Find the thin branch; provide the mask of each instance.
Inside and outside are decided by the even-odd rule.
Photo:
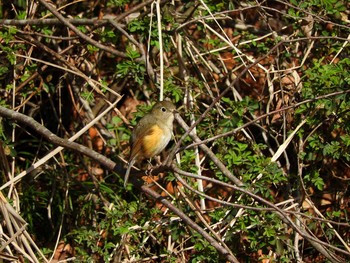
[[[60,20],[55,18],[50,18],[52,19],[0,19],[0,25],[22,26],[31,25],[41,26],[56,25],[61,25],[64,23]],[[77,19],[67,18],[66,21],[71,24],[77,26],[82,25],[101,26],[105,25],[109,23],[109,19]]]
[[[206,239],[210,244],[211,245],[216,248],[219,253],[223,255],[231,262],[237,263],[239,262],[236,257],[235,257],[231,254],[221,245],[212,237],[198,225],[193,221],[184,213],[181,210],[174,206],[166,199],[148,187],[143,185],[141,188],[143,192],[149,195],[156,200],[164,205],[181,218],[186,224],[187,225],[196,231]]]
[[[252,120],[230,131],[223,133],[217,135],[207,139],[202,140],[199,142],[195,142],[188,145],[184,147],[179,148],[176,152],[179,152],[199,145],[200,144],[206,144],[209,142],[214,141],[220,138],[224,137],[231,136],[241,130],[269,116],[286,111],[292,109],[294,109],[302,105],[309,103],[314,102],[318,100],[336,96],[345,94],[350,93],[350,88],[349,90],[339,91],[319,96],[318,96],[314,98],[305,100],[295,104],[287,106],[285,106],[281,108],[259,116]]]
[[[235,85],[239,85],[239,81],[249,70],[251,68],[256,65],[261,61],[266,58],[270,55],[284,43],[284,41],[281,41],[272,48],[271,48],[267,54],[260,58],[255,60],[253,63],[243,69],[242,71],[237,77],[228,87],[215,98],[209,106],[201,115],[189,128],[185,130],[185,132],[183,135],[178,141],[173,149],[169,154],[169,160],[172,160],[175,153],[182,143],[183,141],[192,131],[205,117],[218,101],[220,101],[222,97],[226,95]],[[241,181],[235,181],[238,183]],[[241,182],[240,184],[237,185],[241,185]],[[236,180],[238,179],[233,179]]]
[[[89,157],[93,160],[98,162],[110,170],[114,170],[117,164],[104,156],[82,145],[59,137],[52,133],[45,127],[41,125],[32,118],[25,115],[6,108],[0,106],[0,116],[13,120],[32,129],[41,135],[50,142],[57,145],[76,151],[85,155]],[[144,185],[140,186],[140,188],[142,191],[163,204],[172,211],[180,217],[187,225],[196,231],[206,239],[212,246],[216,248],[218,252],[225,256],[230,262],[237,263],[239,262],[235,257],[206,232],[197,224],[189,218],[186,214],[176,207],[163,197],[148,187]],[[1,187],[3,188],[7,183]]]
[[[97,47],[102,50],[120,57],[127,57],[125,53],[123,52],[118,51],[115,49],[104,45],[93,39],[89,37],[83,33],[78,29],[64,17],[58,12],[56,8],[55,8],[44,0],[37,0],[55,16],[66,26],[71,29],[74,33],[87,42]]]
[[[240,180],[230,172],[227,168],[221,161],[211,150],[211,149],[204,144],[199,144],[199,146],[208,156],[215,164],[221,171],[224,175],[228,177],[231,181],[237,185],[242,186],[244,185],[242,181]],[[175,118],[180,125],[187,131],[191,130],[190,129],[189,127],[181,117],[181,116],[177,114],[176,113]],[[192,129],[189,134],[192,139],[197,143],[201,142],[201,141],[195,133],[194,133]],[[169,158],[168,161],[169,161],[173,160]]]
[[[188,173],[185,175],[193,178],[207,180],[219,185],[233,189],[253,198],[257,201],[267,206],[272,208],[281,219],[285,223],[292,227],[295,231],[310,242],[315,248],[332,262],[343,262],[331,256],[333,255],[324,247],[328,247],[344,254],[350,256],[350,253],[344,250],[331,245],[316,238],[312,236],[302,229],[298,227],[294,221],[289,217],[287,213],[280,208],[274,204],[263,198],[255,194],[251,191],[249,189],[245,189],[241,187],[223,182],[215,179],[202,176],[195,175],[195,174]],[[172,164],[172,168],[175,172],[185,174],[175,165],[177,164]]]

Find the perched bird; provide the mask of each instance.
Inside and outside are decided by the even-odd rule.
[[[151,158],[161,153],[170,141],[172,136],[174,116],[174,112],[176,109],[175,105],[169,101],[156,102],[151,111],[141,118],[133,130],[131,140],[131,151],[128,165],[124,180],[124,188],[127,184],[131,168],[136,162],[145,159]]]

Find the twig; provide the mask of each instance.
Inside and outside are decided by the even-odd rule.
[[[0,25],[22,26],[31,25],[41,26],[54,25],[62,25],[63,22],[60,20],[55,18],[51,19],[0,19]],[[102,26],[109,23],[109,19],[77,19],[67,18],[66,21],[71,24],[74,25],[87,25],[98,26]]]
[[[248,189],[245,189],[241,187],[223,182],[215,179],[188,173],[187,172],[186,176],[197,178],[210,181],[219,185],[230,188],[234,190],[238,191],[251,197],[257,201],[269,207],[273,208],[274,212],[280,217],[282,221],[290,226],[298,233],[303,237],[309,241],[315,248],[332,262],[342,262],[334,258],[331,254],[325,247],[328,247],[333,249],[346,255],[350,256],[350,253],[344,250],[338,248],[320,240],[312,236],[302,229],[297,226],[293,221],[287,214],[287,213],[280,208],[274,204],[263,198],[255,194]],[[176,172],[181,173],[181,171],[174,163],[171,168]],[[196,192],[199,194],[201,192]]]
[[[59,145],[64,147],[78,152],[83,154],[100,163],[110,170],[114,170],[116,166],[114,162],[102,155],[84,146],[65,139],[59,137],[49,131],[48,129],[41,125],[33,119],[25,115],[3,107],[0,107],[0,116],[11,119],[29,127],[36,131],[50,142],[56,145]],[[239,261],[214,239],[197,224],[193,221],[184,213],[179,209],[172,205],[170,202],[148,187],[143,184],[140,188],[141,190],[150,196],[163,204],[172,211],[180,217],[187,225],[196,231],[200,234],[214,247],[231,262],[238,263]],[[3,185],[0,189],[1,190],[14,182],[10,181]],[[18,178],[18,176],[13,179],[16,181],[21,178]]]
[[[53,6],[49,4],[44,0],[37,0],[54,15],[66,26],[71,29],[74,33],[87,42],[97,47],[102,50],[120,57],[127,57],[125,53],[123,52],[117,51],[116,49],[106,46],[91,38],[84,34],[71,23],[58,12]]]
[[[316,97],[312,99],[308,99],[300,102],[293,105],[286,106],[281,108],[259,116],[255,119],[248,122],[235,129],[231,130],[231,131],[220,134],[207,139],[202,140],[199,142],[195,142],[191,144],[184,147],[182,147],[175,152],[177,152],[190,148],[191,148],[200,144],[206,144],[209,142],[214,141],[220,138],[230,136],[236,133],[242,129],[247,127],[271,115],[299,107],[301,105],[317,101],[318,100],[327,98],[344,94],[350,93],[350,88],[349,90],[339,91],[319,96]]]
[[[187,225],[196,231],[206,239],[212,246],[216,248],[218,252],[226,257],[230,262],[239,263],[239,262],[236,257],[235,257],[231,254],[221,245],[212,237],[198,225],[193,221],[184,213],[176,207],[172,205],[169,201],[157,193],[146,186],[142,185],[141,188],[143,192],[149,195],[156,200],[164,205],[181,218],[186,224]]]
[[[149,62],[148,64],[146,53],[141,43],[137,42],[135,38],[122,28],[119,23],[117,23],[113,20],[111,19],[109,22],[130,40],[133,44],[137,46],[141,54],[142,55],[140,59],[145,65],[147,69],[147,72],[152,80],[156,79],[155,78],[155,75],[154,70],[151,64]]]
[[[280,46],[285,42],[281,41],[272,48],[267,54],[260,58],[255,60],[252,64],[242,70],[242,71],[232,83],[232,84],[227,87],[227,88],[216,97],[209,106],[201,115],[189,128],[185,130],[185,132],[181,138],[178,141],[173,149],[169,154],[169,160],[172,160],[175,153],[182,143],[185,138],[190,134],[194,127],[196,127],[205,117],[208,113],[221,98],[232,89],[233,86],[238,85],[240,78],[252,67],[257,64],[262,60],[269,56],[271,54]],[[242,184],[238,179],[237,183],[238,183],[240,182],[239,186],[240,185]],[[188,125],[184,123],[186,126]]]
[[[221,162],[219,158],[217,158],[215,154],[210,150],[210,148],[205,145],[200,143],[201,141],[192,130],[189,134],[192,139],[196,142],[197,142],[199,146],[208,156],[215,164],[221,171],[224,175],[228,177],[231,181],[235,183],[236,185],[243,186],[243,182],[240,180],[229,171],[225,165]],[[175,118],[180,125],[187,131],[191,130],[190,129],[189,127],[184,121],[178,114],[177,114],[176,113]],[[170,161],[173,159],[167,159]]]

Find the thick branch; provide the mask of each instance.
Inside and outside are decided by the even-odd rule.
[[[59,137],[49,131],[48,129],[37,122],[32,118],[25,115],[9,109],[0,106],[0,116],[10,119],[19,123],[25,126],[29,127],[41,135],[50,142],[56,145],[62,146],[62,147],[76,151],[85,155],[98,162],[110,170],[114,170],[116,166],[116,163],[102,155],[84,146],[74,142],[69,141],[65,139]],[[229,262],[238,263],[239,261],[228,251],[218,242],[208,234],[208,233],[192,220],[183,212],[157,193],[148,187],[144,185],[139,186],[135,185],[142,191],[156,200],[160,202],[177,215],[190,227],[196,231],[206,239],[212,246],[216,248],[218,252],[226,257]]]
[[[0,107],[0,116],[13,120],[27,127],[29,127],[41,135],[50,142],[56,145],[61,146],[65,148],[73,150],[83,154],[104,165],[107,169],[113,170],[116,164],[112,161],[101,154],[94,151],[80,144],[61,138],[54,134],[49,130],[45,127],[40,124],[32,118],[18,112],[8,109],[4,107]]]

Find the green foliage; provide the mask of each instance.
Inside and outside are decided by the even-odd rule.
[[[308,174],[306,174],[304,178],[305,180],[305,182],[313,184],[318,190],[323,190],[324,186],[325,185],[323,180],[320,176],[319,172],[315,170],[313,170]]]
[[[90,91],[85,91],[81,93],[82,98],[88,102],[90,103],[94,101],[94,93]]]
[[[295,0],[291,0],[291,3],[296,6],[297,6],[302,10],[321,9],[325,16],[326,15],[335,15],[335,17],[339,17],[341,12],[345,11],[346,9],[345,3],[341,1],[333,0],[318,0],[306,1],[300,2]],[[294,10],[292,7],[290,10]]]
[[[150,18],[146,17],[142,19],[135,19],[131,21],[128,25],[129,30],[134,33],[138,33],[140,34],[142,39],[146,40],[150,39],[149,44],[151,48],[156,48],[158,51],[160,47],[159,44],[159,32],[158,25],[156,21],[156,18],[153,18],[152,24]],[[162,25],[162,34],[163,48],[166,52],[170,51],[171,43],[171,41],[169,33],[163,31],[166,30],[165,25]]]
[[[120,149],[121,147],[121,142],[130,140],[130,133],[129,129],[122,125],[122,121],[120,117],[116,116],[114,116],[111,121],[111,122],[107,124],[106,128],[112,133],[116,135],[108,140],[108,145],[115,148]]]
[[[47,192],[41,192],[33,186],[26,186],[26,190],[21,200],[22,202],[22,208],[25,220],[28,222],[30,227],[33,227],[38,222],[42,222],[43,220],[43,216],[39,211],[43,209],[46,209],[46,205],[48,204],[49,193]],[[36,196],[36,202],[32,202],[32,196]]]
[[[350,114],[348,110],[349,96],[344,94],[318,99],[300,107],[297,112],[302,115],[309,115],[307,122],[308,126],[301,131],[307,139],[305,151],[301,156],[306,163],[316,162],[321,163],[327,160],[349,160],[349,156],[348,151],[349,147],[348,136],[340,133],[350,133],[350,127],[344,124],[350,120]],[[322,60],[314,61],[313,66],[306,70],[306,76],[309,81],[306,81],[302,91],[304,98],[313,98],[334,92],[348,89],[350,77],[349,71],[350,67],[350,59],[346,58],[335,64],[325,64]],[[322,190],[325,186],[324,177],[324,171],[316,166],[312,166],[305,174],[305,181],[315,186],[318,190]],[[313,131],[311,135],[309,131]],[[331,134],[339,134],[335,136]]]
[[[244,243],[245,253],[250,254],[259,251],[266,255],[268,254],[268,248],[274,247],[275,250],[278,254],[278,262],[290,262],[292,258],[288,252],[288,248],[290,245],[290,236],[286,232],[286,226],[281,221],[279,217],[274,213],[263,211],[259,211],[245,210],[244,214],[236,217],[237,209],[220,209],[226,214],[225,221],[232,222],[236,222],[230,228],[225,231],[225,240],[227,240],[231,246],[236,246],[242,249]]]
[[[98,47],[91,45],[87,45],[87,49],[90,53],[94,53],[98,51],[100,49]]]
[[[219,12],[223,11],[230,10],[229,8],[231,5],[233,1],[220,1],[210,0],[206,0],[204,1],[207,6],[212,13]]]
[[[291,1],[286,5],[272,1],[259,5],[255,2],[205,0],[205,4],[201,1],[177,1],[161,4],[161,24],[165,63],[164,78],[164,96],[175,102],[181,115],[187,123],[203,118],[196,128],[196,134],[231,173],[244,183],[243,188],[274,204],[286,202],[286,206],[297,204],[296,196],[305,192],[327,219],[346,223],[346,207],[335,199],[325,210],[316,197],[332,191],[347,201],[349,184],[347,176],[350,158],[350,113],[349,109],[350,61],[345,40],[349,33],[345,17],[347,2],[333,0]],[[116,96],[102,87],[102,94],[89,88],[85,77],[109,87],[123,97],[118,104],[118,116],[108,115],[96,125],[97,135],[88,131],[77,141],[117,162],[114,172],[105,170],[96,160],[65,150],[15,184],[20,202],[21,214],[28,224],[28,229],[45,253],[51,253],[58,234],[75,249],[76,262],[108,262],[128,259],[142,261],[151,258],[155,261],[179,262],[184,259],[190,262],[223,262],[227,259],[175,214],[130,184],[126,190],[122,187],[125,165],[131,132],[128,121],[133,125],[150,109],[150,105],[159,97],[159,34],[156,7],[149,4],[124,17],[124,12],[131,10],[143,1],[109,0],[104,2],[83,1],[64,6],[57,2],[59,10],[66,18],[77,18],[74,22],[82,33],[126,55],[118,57],[80,39],[66,26],[47,23],[14,27],[4,25],[0,30],[1,61],[0,66],[0,104],[32,117],[58,135],[67,138],[91,121],[89,113],[98,114]],[[207,206],[202,212],[206,221],[242,262],[258,262],[272,254],[276,255],[276,262],[295,262],[294,247],[295,232],[270,208],[243,192],[204,180],[204,194],[245,208],[225,206],[198,195],[179,184],[170,166],[158,176],[161,187],[149,185],[212,235],[188,201],[196,205],[203,199]],[[14,161],[14,174],[24,171],[40,158],[49,155],[54,146],[26,125],[1,119],[0,137],[9,161]],[[177,154],[180,168],[187,172],[197,173],[226,183],[233,184],[209,154],[199,147],[200,166],[195,165],[195,148],[181,148]],[[5,0],[2,14],[7,21],[16,18],[42,19],[54,16],[41,5],[37,10],[28,8],[25,1],[15,1],[9,6]],[[316,237],[324,232],[324,241],[335,247],[343,247],[325,221],[317,220],[311,210],[303,227]],[[128,35],[108,24],[79,24],[79,19],[94,19],[98,16],[117,16],[118,22]],[[272,157],[302,120],[307,120],[276,162],[270,162]],[[309,13],[314,19],[313,38],[306,41],[302,30],[303,20]],[[306,241],[298,248],[305,260],[318,253]],[[186,132],[175,122],[175,141]],[[48,48],[24,40],[23,34],[29,35]],[[132,118],[130,112],[138,101],[143,102]],[[84,78],[71,73],[72,66],[79,68]],[[183,177],[193,187],[199,187],[197,180]],[[194,141],[188,136],[180,147],[191,145]],[[345,237],[348,229],[340,225],[336,229]],[[153,80],[147,75],[146,64],[156,76]],[[236,25],[242,21],[249,27],[243,30]],[[137,167],[145,168],[148,160],[143,160]],[[215,99],[217,104],[202,116]],[[295,74],[290,84],[286,84],[286,78]],[[267,117],[262,116],[274,110],[281,110]],[[8,181],[7,174],[3,172],[2,181]],[[218,96],[229,87],[223,98]],[[250,71],[239,76],[248,66]],[[138,44],[130,43],[130,35]],[[306,214],[301,205],[300,216]],[[296,221],[292,214],[285,215]],[[141,55],[146,52],[147,60]]]
[[[0,37],[1,37],[4,42],[5,40],[5,44],[9,44],[9,42],[13,40],[15,35],[17,31],[17,28],[15,27],[5,27],[7,28],[2,28],[3,31],[0,31]],[[2,45],[2,49],[7,47],[3,46]]]
[[[54,31],[53,32],[52,28],[48,27],[43,27],[42,29],[41,27],[41,31],[40,29],[41,33],[42,33],[49,36],[52,35],[53,35]],[[50,43],[51,41],[50,37],[49,39],[48,37],[46,40],[47,43]]]
[[[9,27],[1,29],[0,32],[0,39],[2,39],[4,43],[0,43],[0,48],[2,52],[6,55],[6,61],[3,61],[0,66],[0,79],[2,79],[5,74],[8,74],[10,69],[9,66],[15,64],[16,60],[15,52],[23,47],[21,44],[19,44],[15,46],[10,46],[9,43],[14,40],[14,37],[17,31],[18,30],[14,27]]]
[[[113,30],[109,29],[105,29],[107,30],[101,30],[101,32],[99,32],[99,35],[101,39],[103,42],[107,42],[116,43],[118,41],[118,37]]]
[[[209,262],[219,262],[219,256],[217,250],[214,249],[208,242],[204,240],[196,234],[195,234],[193,238],[193,241],[195,241],[194,247],[195,251],[193,255],[189,261],[193,263],[198,262],[204,262],[202,261]]]
[[[145,20],[135,19],[128,24],[128,28],[130,32],[134,33],[137,32],[141,33],[142,32],[146,33],[149,28],[149,21]]]
[[[270,159],[262,155],[258,152],[254,154],[251,150],[248,149],[248,145],[240,142],[233,141],[231,146],[226,155],[223,156],[228,168],[231,169],[239,167],[240,174],[243,178],[243,181],[249,184],[254,183],[255,191],[262,194],[266,198],[272,198],[270,190],[266,186],[270,184],[276,184],[278,185],[286,181],[287,179],[279,168],[276,163],[271,163]]]
[[[183,91],[180,87],[175,84],[174,85],[174,80],[173,78],[169,78],[165,80],[164,84],[165,94],[167,94],[166,98],[167,97],[172,98],[172,99],[174,102],[175,103],[181,101],[183,98]]]
[[[349,71],[350,65],[350,58],[346,58],[335,64],[326,64],[321,60],[315,60],[313,65],[305,71],[305,76],[309,81],[305,81],[305,89],[303,89],[303,95],[308,98],[336,91],[345,89],[350,83],[350,75]]]
[[[107,2],[107,6],[110,7],[122,7],[129,3],[131,1],[129,0],[108,0]]]
[[[117,74],[121,74],[121,77],[126,77],[126,76],[130,77],[136,81],[139,85],[142,85],[144,80],[144,75],[146,70],[144,65],[137,62],[134,60],[140,57],[140,54],[131,46],[129,46],[126,51],[129,59],[118,64],[117,64],[116,68],[117,70]]]
[[[115,205],[118,205],[118,208],[113,207],[107,210],[99,212],[104,219],[101,222],[98,229],[91,227],[87,220],[86,224],[74,230],[66,237],[74,240],[78,248],[77,253],[77,257],[80,261],[89,262],[99,259],[105,262],[110,261],[110,256],[116,243],[120,242],[123,235],[129,233],[130,222],[124,222],[125,217],[130,218],[134,215],[137,208],[137,203],[133,202],[127,203],[115,196]],[[92,199],[88,201],[85,197],[81,201],[83,205],[80,209],[79,216],[81,221],[95,209],[96,205],[95,201],[102,201],[98,199]],[[101,185],[102,192],[108,196],[113,196],[114,194],[112,189],[107,185]]]
[[[0,66],[0,78],[2,78],[2,76],[6,74],[7,72],[8,74],[9,68],[10,67],[4,66]]]

